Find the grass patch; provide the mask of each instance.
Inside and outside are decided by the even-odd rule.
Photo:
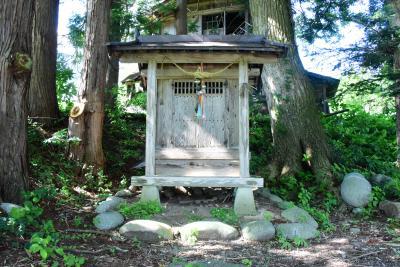
[[[158,202],[154,201],[145,202],[139,201],[140,202],[130,203],[122,203],[119,207],[119,211],[125,218],[130,219],[149,219],[155,215],[158,214],[162,213],[164,210]]]
[[[239,219],[237,215],[235,214],[233,209],[229,208],[212,208],[210,212],[212,217],[213,217],[221,221],[222,222],[233,225],[237,225],[239,221]]]

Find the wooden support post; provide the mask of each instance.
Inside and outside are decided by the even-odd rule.
[[[146,143],[145,162],[146,160],[145,175],[148,176],[155,176],[155,154],[156,132],[156,114],[157,92],[157,77],[156,73],[157,67],[157,61],[151,60],[148,65],[147,80],[147,105],[146,128]],[[146,201],[156,201],[160,202],[159,194],[158,190],[156,186],[143,186],[142,191],[141,200]]]
[[[249,168],[249,103],[248,80],[248,62],[242,59],[239,64],[239,136],[239,147],[240,169],[240,174],[241,178],[246,178],[250,177]],[[236,192],[234,204],[234,210],[236,214],[240,216],[249,215],[254,215],[256,211],[253,192],[251,188],[239,187]]]
[[[248,66],[247,61],[241,60],[239,64],[239,118],[239,147],[240,169],[240,177],[245,178],[250,177],[249,168],[249,104],[248,81]]]

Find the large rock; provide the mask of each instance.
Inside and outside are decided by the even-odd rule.
[[[112,197],[108,197],[106,200],[99,203],[95,210],[96,213],[101,213],[117,209],[120,204],[126,201],[122,198],[114,196],[110,196]]]
[[[372,189],[370,183],[366,180],[364,176],[358,173],[350,173],[345,176],[341,185],[341,195],[344,201],[348,204],[354,207],[363,207],[367,205],[369,201],[371,194]]]
[[[179,228],[179,232],[181,236],[182,241],[185,242],[192,239],[201,240],[232,240],[238,238],[239,234],[237,230],[233,227],[224,223],[216,221],[198,221],[200,222],[195,222],[187,224]]]
[[[11,203],[1,203],[0,205],[0,209],[1,209],[9,215],[10,214],[12,209],[15,208],[21,208],[21,206]]]
[[[305,240],[317,237],[319,235],[319,231],[316,228],[309,224],[303,223],[286,223],[284,224],[280,224],[276,227],[277,233],[282,235],[286,238],[292,240],[297,237],[300,238],[305,239]]]
[[[299,223],[304,223],[312,225],[314,228],[318,228],[318,224],[312,216],[306,211],[305,210],[295,206],[290,208],[283,211],[281,215],[284,218],[290,222]]]
[[[385,200],[385,201],[380,202],[379,207],[379,209],[383,211],[384,212],[386,216],[391,217],[400,218],[400,202],[394,202]]]
[[[118,191],[115,195],[115,197],[132,197],[133,195],[133,194],[130,190],[126,189]]]
[[[97,228],[101,230],[108,230],[113,229],[119,226],[124,222],[124,218],[119,212],[113,211],[109,211],[97,215],[93,220],[93,222],[96,227]]]
[[[268,221],[263,220],[261,221],[255,221],[244,224],[242,228],[242,234],[244,239],[252,241],[266,241],[271,239],[274,238],[275,234],[275,228],[272,223]]]
[[[164,223],[159,222],[150,220],[133,220],[123,225],[119,230],[120,234],[125,237],[130,238],[135,238],[141,241],[152,242],[163,240],[169,240],[173,239],[173,229],[168,225]]]
[[[278,207],[281,209],[285,210],[291,208],[295,206],[293,202],[286,201],[282,201],[284,202],[277,203]]]
[[[372,185],[377,186],[383,187],[384,186],[392,181],[392,178],[388,176],[381,174],[377,174],[373,176],[372,176],[370,180],[371,180]]]
[[[265,188],[262,188],[257,191],[259,195],[260,195],[268,199],[272,202],[276,204],[283,202],[283,199],[282,199],[278,196],[271,193],[269,189]]]

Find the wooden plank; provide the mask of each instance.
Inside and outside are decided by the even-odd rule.
[[[153,60],[163,63],[205,63],[203,62],[212,63],[238,63],[241,59],[245,59],[248,63],[253,64],[270,64],[278,62],[278,55],[264,53],[260,54],[256,54],[240,52],[228,53],[214,51],[208,52],[198,52],[194,51],[186,52],[177,52],[173,53],[169,52],[157,52],[135,51],[131,52],[127,51],[128,52],[121,52],[120,57],[120,61],[123,63],[146,63]]]
[[[203,148],[205,149],[200,148],[196,149],[192,148],[163,148],[156,150],[156,158],[159,159],[200,159],[211,159],[232,160],[239,159],[239,152],[237,149],[215,148]]]
[[[151,176],[155,175],[155,155],[156,133],[157,128],[156,121],[157,95],[157,79],[156,75],[157,61],[151,60],[148,64],[147,87],[147,105],[146,128],[146,149],[145,156],[146,164],[145,173],[147,176]]]
[[[163,186],[172,187],[177,186],[200,187],[245,187],[250,188],[259,187],[263,187],[263,178],[243,178],[231,177],[233,178],[225,177],[179,177],[157,176],[133,176],[131,180],[132,185],[141,186]]]
[[[248,82],[248,64],[245,60],[241,60],[239,64],[239,87],[240,91],[239,96],[239,147],[240,169],[240,177],[250,177],[249,168],[249,161],[250,157],[249,152],[249,105]]]

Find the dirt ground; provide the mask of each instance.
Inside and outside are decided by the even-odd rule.
[[[322,233],[320,237],[310,241],[307,247],[288,250],[282,249],[277,241],[263,242],[248,242],[242,239],[231,241],[199,241],[192,245],[184,245],[178,240],[151,244],[140,242],[136,240],[122,240],[117,231],[105,232],[96,231],[91,227],[85,228],[81,227],[77,233],[73,231],[72,219],[77,213],[84,217],[89,225],[94,213],[87,209],[80,210],[59,211],[58,216],[63,216],[67,224],[58,225],[58,229],[62,229],[63,235],[62,244],[71,247],[71,252],[87,257],[87,266],[168,266],[173,262],[177,266],[186,266],[182,263],[198,261],[216,261],[235,264],[243,264],[249,266],[400,266],[400,229],[393,228],[384,216],[379,215],[371,220],[361,219],[349,211],[339,211],[330,218],[337,229],[331,233]],[[164,199],[163,204],[166,208],[166,212],[152,219],[165,222],[173,226],[178,226],[191,221],[210,218],[209,210],[214,207],[232,207],[231,192],[223,193],[214,191],[212,195],[197,197],[169,196],[168,200]],[[25,252],[22,245],[14,240],[0,240],[0,266],[40,266],[39,259],[31,257]],[[279,221],[279,209],[262,197],[256,197],[258,210],[267,210],[276,214],[274,221]],[[360,232],[355,234],[353,228],[359,228]]]

